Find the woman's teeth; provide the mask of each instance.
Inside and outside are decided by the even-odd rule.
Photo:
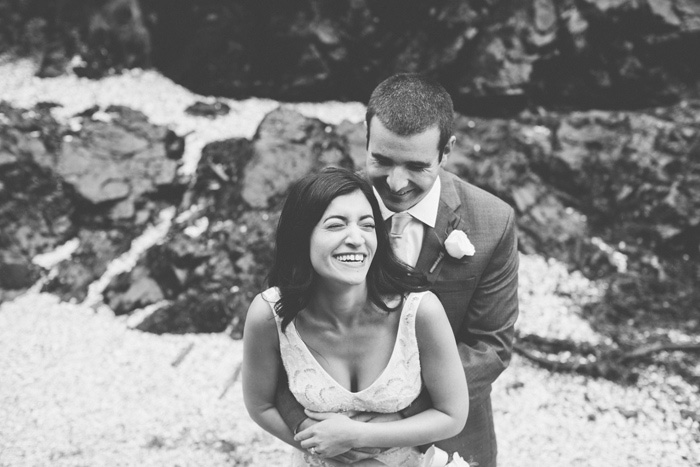
[[[337,255],[336,258],[337,259],[342,262],[361,262],[365,259],[363,254],[344,254],[342,255]]]

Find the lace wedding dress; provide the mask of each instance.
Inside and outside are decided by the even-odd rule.
[[[308,409],[321,412],[366,411],[385,413],[394,413],[407,407],[420,393],[422,386],[420,362],[415,330],[415,319],[417,308],[425,292],[410,294],[405,301],[401,314],[396,341],[389,362],[381,374],[370,386],[359,392],[350,392],[333,379],[320,365],[302,340],[295,327],[292,320],[283,333],[281,329],[281,318],[274,313],[274,305],[279,299],[279,292],[275,287],[263,292],[263,297],[270,303],[277,323],[282,361],[288,376],[290,389],[298,401]],[[420,465],[422,456],[416,448],[392,448],[377,456],[375,465],[403,466],[410,467]],[[333,462],[327,461],[304,451],[295,450],[292,463],[292,467],[318,466],[325,467],[341,465]]]

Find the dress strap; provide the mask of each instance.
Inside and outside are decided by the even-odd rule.
[[[277,323],[278,329],[281,324],[281,317],[276,314],[275,307],[280,298],[280,293],[278,287],[272,287],[267,289],[261,293],[262,298],[269,304],[272,316],[274,317]]]
[[[403,319],[410,319],[411,323],[415,321],[415,317],[419,306],[423,298],[429,291],[425,291],[423,292],[413,293],[409,294],[407,298],[402,311]]]

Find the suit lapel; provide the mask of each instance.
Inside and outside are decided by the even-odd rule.
[[[416,264],[416,269],[425,273],[430,283],[434,282],[438,275],[444,259],[445,251],[443,245],[450,232],[455,229],[463,229],[462,220],[456,213],[461,203],[453,182],[442,169],[440,173],[441,181],[441,191],[435,228],[425,227],[425,232],[418,260]]]

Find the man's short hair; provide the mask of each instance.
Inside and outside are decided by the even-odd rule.
[[[388,130],[400,136],[411,136],[422,132],[433,126],[437,125],[440,132],[438,147],[442,159],[442,151],[453,134],[454,120],[454,112],[452,99],[448,92],[437,81],[422,74],[414,73],[401,73],[392,76],[380,83],[371,94],[366,110],[367,143],[369,143],[371,119],[376,116]]]

